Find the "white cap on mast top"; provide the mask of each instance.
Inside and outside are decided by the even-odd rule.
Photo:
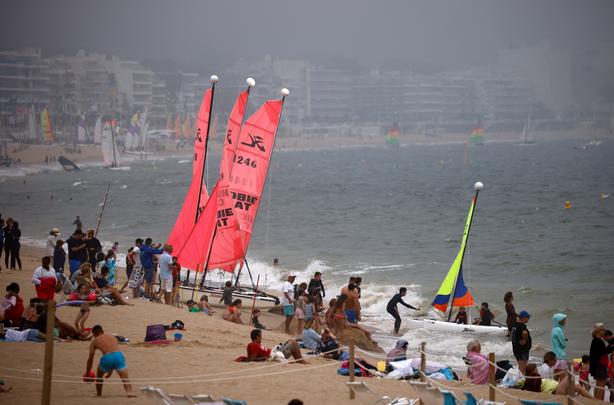
[[[219,81],[219,77],[216,75],[211,75],[210,78],[210,82],[213,83],[217,83]]]
[[[246,80],[246,85],[247,83],[248,87],[254,87],[256,83],[255,81],[252,77],[248,77]]]
[[[474,189],[477,191],[481,190],[484,186],[482,182],[476,182],[474,186]]]
[[[283,97],[288,96],[290,92],[289,91],[287,88],[282,88],[280,92]]]

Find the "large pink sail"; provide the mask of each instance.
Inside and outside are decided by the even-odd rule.
[[[219,183],[216,183],[209,199],[205,205],[203,210],[198,220],[189,233],[183,246],[177,251],[176,256],[183,267],[194,270],[202,271],[203,265],[207,259],[216,230],[216,222],[218,190]]]
[[[239,135],[244,116],[246,104],[248,97],[248,91],[244,91],[239,95],[229,116],[226,135],[220,163],[220,189],[218,195],[218,227],[209,262],[208,269],[216,268],[231,272],[235,269],[237,263],[242,263],[244,253],[238,223],[232,209],[234,205],[229,190],[229,177],[232,170],[233,161]]]
[[[208,269],[219,268],[229,271],[234,270],[234,265],[244,259],[246,249],[249,243],[266,178],[273,148],[283,102],[279,100],[266,101],[245,123],[242,128],[236,146],[231,173],[228,177],[229,185],[229,193],[223,196],[226,205],[223,210],[218,210],[218,227],[221,220],[233,226],[232,232],[228,232],[220,248],[216,243],[219,238],[215,239],[211,257],[215,255],[216,261],[210,259]],[[235,256],[230,260],[220,260],[220,256],[225,259],[229,259],[231,254]],[[235,220],[237,225],[232,225]]]
[[[200,210],[201,212],[208,199],[204,182],[201,189],[203,166],[205,164],[206,154],[205,148],[207,133],[207,125],[210,118],[211,92],[209,88],[204,94],[197,119],[197,128],[194,143],[194,150],[193,173],[191,183],[174,226],[168,238],[168,243],[172,245],[177,249],[183,246],[190,232],[194,226],[196,218],[196,214],[200,191]]]

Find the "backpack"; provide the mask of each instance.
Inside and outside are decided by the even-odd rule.
[[[148,325],[146,331],[145,342],[148,342],[162,340],[166,340],[165,328],[162,324],[158,324],[156,325]]]

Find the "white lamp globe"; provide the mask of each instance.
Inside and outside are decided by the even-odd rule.
[[[280,92],[281,92],[281,95],[285,97],[286,96],[288,96],[290,92],[289,91],[287,88],[282,88]]]
[[[210,82],[213,83],[217,83],[219,81],[219,77],[216,75],[211,75],[210,78]]]
[[[482,182],[476,182],[474,186],[474,188],[477,192],[478,191],[482,190],[484,186]]]
[[[252,77],[248,77],[246,80],[246,85],[247,83],[248,87],[254,87],[256,83],[255,81]]]

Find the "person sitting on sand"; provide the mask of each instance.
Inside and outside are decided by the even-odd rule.
[[[556,365],[557,361],[555,353],[551,351],[549,351],[544,354],[543,359],[543,363],[538,367],[538,371],[540,375],[544,378],[551,379],[556,379],[555,377],[554,366]]]
[[[119,292],[116,288],[110,286],[107,279],[108,275],[108,268],[105,266],[103,266],[99,275],[93,279],[95,283],[94,288],[97,293],[110,293],[115,302],[119,305],[134,305],[125,301]]]
[[[32,277],[32,281],[35,286],[38,298],[46,300],[47,299],[54,300],[55,288],[57,281],[56,271],[50,266],[51,260],[50,256],[44,256],[41,261],[41,266],[35,270]]]
[[[329,301],[329,307],[326,311],[324,315],[325,321],[326,324],[329,329],[334,329],[335,325],[334,324],[334,311],[337,301],[336,297],[334,298]]]
[[[6,326],[17,326],[24,311],[23,299],[19,295],[20,289],[19,284],[13,282],[6,287],[6,295],[3,302],[0,305],[0,321]]]
[[[340,336],[345,328],[352,328],[357,329],[361,331],[371,340],[371,333],[367,330],[357,324],[352,323],[348,322],[346,316],[345,307],[345,303],[347,299],[347,295],[341,294],[338,298],[335,306],[333,315],[334,319],[333,321],[334,327],[333,331],[334,331],[336,335]]]
[[[74,292],[69,295],[69,301],[84,301],[81,305],[80,310],[77,314],[75,319],[74,324],[77,329],[82,330],[85,328],[85,323],[89,316],[90,312],[90,308],[89,303],[96,301],[96,295],[87,284],[83,284],[78,287],[77,291]]]
[[[467,345],[467,353],[465,357],[468,367],[467,375],[471,380],[472,383],[481,385],[488,383],[489,371],[489,360],[485,355],[481,353],[481,343],[477,340],[472,340]]]
[[[261,313],[259,309],[254,309],[252,313],[252,323],[256,329],[266,330],[266,327],[262,324],[261,324],[259,320],[260,314]]]
[[[14,329],[8,329],[0,334],[0,339],[5,339],[6,342],[33,342],[40,343],[46,341],[46,335],[42,333],[36,329],[26,329],[21,331]]]
[[[313,327],[313,321],[311,320],[306,323],[301,335],[302,341],[304,347],[313,351],[317,350],[318,347],[322,344],[322,340],[321,336]]]
[[[223,319],[234,323],[243,324],[241,319],[241,315],[242,299],[235,299],[229,307],[227,307],[226,311],[223,316]]]
[[[270,358],[273,349],[269,349],[262,345],[262,331],[259,329],[253,329],[250,334],[251,342],[247,346],[247,357],[249,361],[265,361]],[[308,364],[302,357],[299,345],[295,340],[291,339],[279,348],[279,350],[287,360],[292,356],[298,363]]]
[[[408,347],[408,341],[404,339],[399,339],[396,344],[394,348],[390,350],[386,356],[386,363],[407,360],[406,352]]]
[[[31,298],[29,302],[29,306],[25,309],[20,319],[19,324],[19,329],[22,330],[31,328],[35,327],[36,323],[38,319],[38,313],[37,309],[40,301],[37,297]]]
[[[91,270],[91,264],[86,262],[79,266],[79,268],[71,274],[70,280],[72,284],[76,283],[78,285],[84,284],[88,285],[92,285],[93,282],[93,278]]]
[[[133,397],[137,396],[132,391],[132,386],[130,382],[125,358],[119,349],[119,345],[115,337],[104,334],[103,328],[99,325],[95,325],[92,330],[94,337],[90,345],[85,376],[90,375],[96,350],[100,350],[102,354],[96,373],[96,388],[97,396],[102,396],[103,381],[102,377],[109,378],[114,370],[118,373],[122,381],[128,397]]]
[[[210,316],[216,312],[212,309],[212,308],[208,303],[208,298],[206,295],[202,295],[200,299],[200,301],[198,305],[199,310],[205,314]]]
[[[325,328],[322,332],[321,339],[322,343],[321,344],[316,351],[318,353],[324,353],[324,357],[333,359],[337,360],[342,355],[342,351],[337,349],[339,349],[339,345],[335,338],[331,333],[330,330]]]
[[[528,391],[547,393],[558,395],[566,395],[570,382],[569,376],[566,374],[560,382],[550,379],[542,378],[538,371],[537,365],[533,363],[529,363],[526,367],[525,372],[525,380],[522,389]],[[588,398],[595,398],[583,387],[579,385],[574,385],[574,393],[577,395],[581,395]]]
[[[188,308],[188,312],[200,312],[200,310],[197,306],[196,302],[195,301],[190,299],[190,300],[187,301],[186,304]]]
[[[61,339],[65,339],[86,341],[92,338],[89,332],[77,329],[55,317],[55,327],[58,331],[58,337]],[[34,327],[42,333],[47,335],[47,306],[43,304],[37,305],[38,318]]]

